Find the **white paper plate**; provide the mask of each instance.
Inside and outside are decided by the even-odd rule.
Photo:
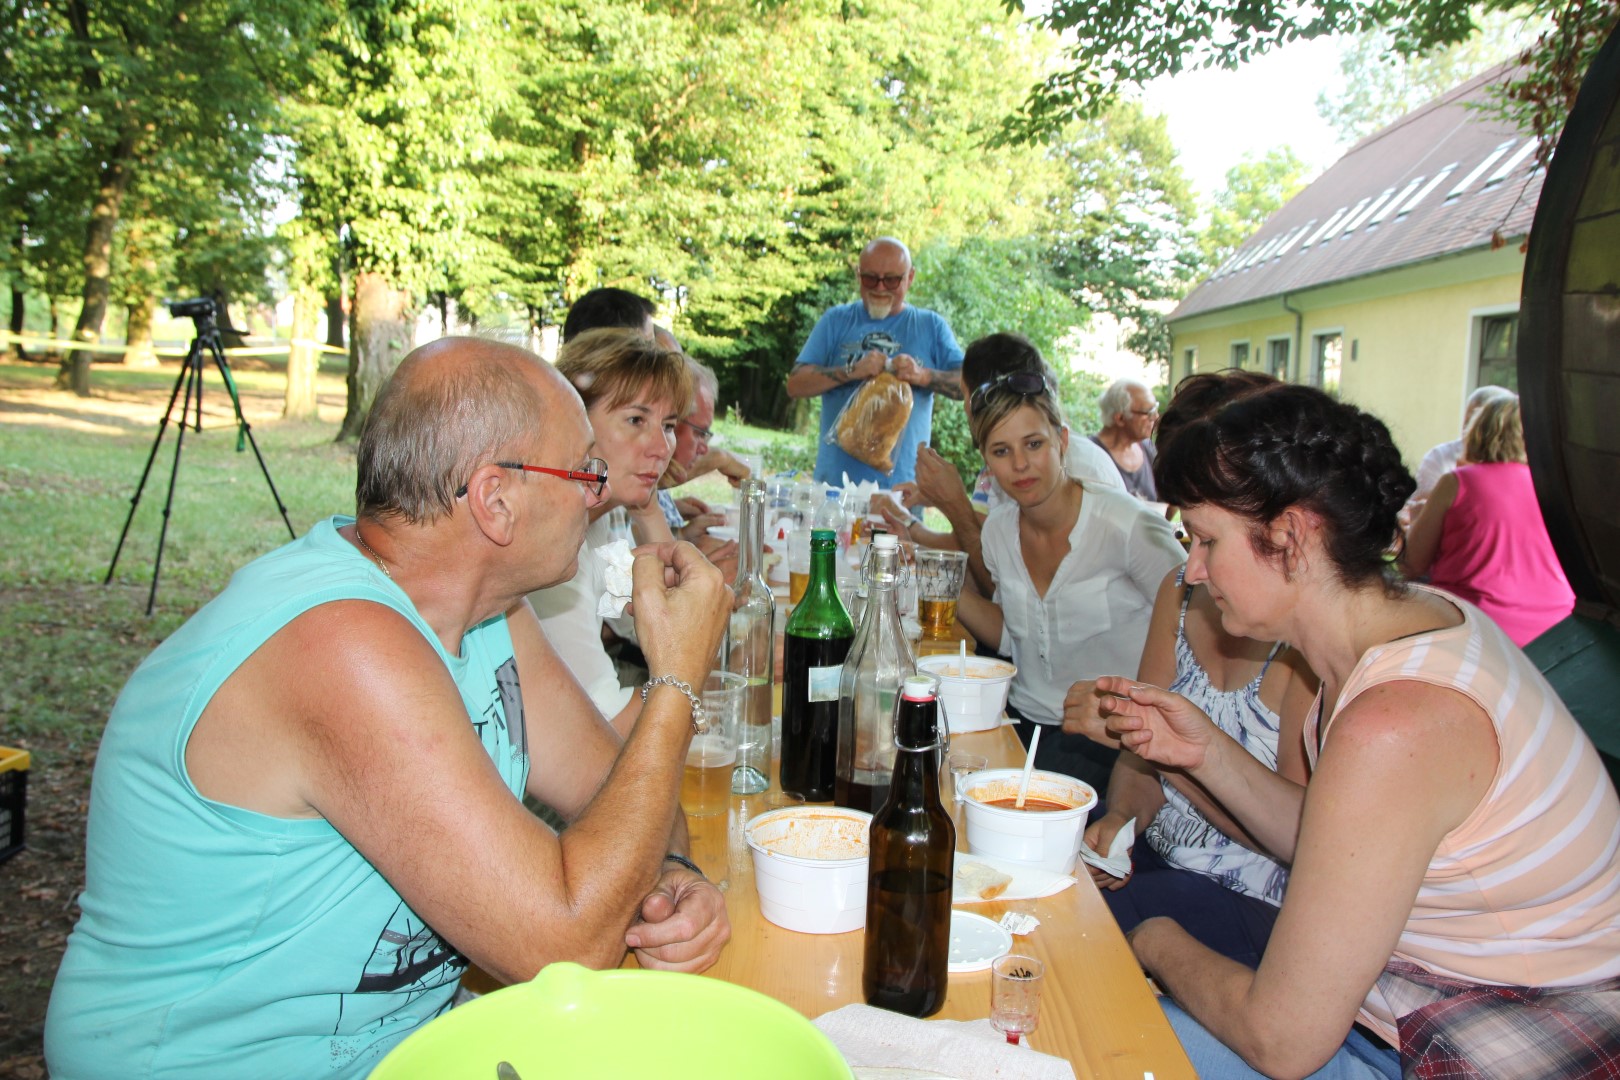
[[[898,1067],[867,1067],[853,1066],[852,1071],[856,1080],[959,1080],[933,1071]]]
[[[959,910],[953,910],[950,930],[949,971],[953,973],[966,973],[988,969],[994,960],[1011,951],[1013,936],[997,923],[983,916]]]

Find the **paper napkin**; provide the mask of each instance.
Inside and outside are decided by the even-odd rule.
[[[1106,855],[1099,855],[1083,842],[1080,848],[1080,857],[1087,864],[1098,867],[1114,877],[1124,879],[1132,873],[1130,850],[1134,843],[1136,818],[1132,818],[1117,832]]]
[[[602,561],[604,592],[598,603],[598,617],[611,619],[620,617],[631,600],[633,555],[628,541],[620,539],[595,549],[595,554]]]

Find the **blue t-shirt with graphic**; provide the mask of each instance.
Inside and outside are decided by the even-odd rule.
[[[818,321],[795,363],[839,368],[875,349],[890,357],[905,353],[922,365],[935,370],[956,371],[962,366],[963,353],[944,318],[932,311],[907,305],[898,313],[878,321],[868,316],[861,302],[832,307]],[[864,383],[857,381],[831,389],[822,396],[821,426],[815,474],[816,482],[840,485],[846,471],[851,481],[874,481],[885,488],[915,479],[916,448],[930,438],[934,391],[912,387],[913,407],[908,423],[893,452],[894,469],[888,475],[856,459],[828,439],[845,404]]]
[[[115,703],[96,762],[87,837],[87,885],[51,999],[44,1038],[49,1069],[58,1078],[362,1077],[393,1045],[448,1006],[467,961],[419,917],[367,860],[323,818],[275,818],[204,798],[184,767],[187,742],[202,709],[241,663],[288,622],[321,603],[357,599],[386,605],[407,618],[433,647],[461,692],[469,721],[515,797],[524,790],[530,764],[513,649],[504,614],[474,627],[462,640],[459,655],[449,655],[405,594],[335,530],[353,519],[337,517],[318,523],[306,536],[254,561],[141,664]]]

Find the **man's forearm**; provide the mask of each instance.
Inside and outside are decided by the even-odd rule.
[[[929,380],[928,389],[934,392],[956,400],[961,400],[963,396],[961,379],[958,371],[929,369]]]
[[[786,384],[788,396],[795,399],[819,396],[840,386],[862,380],[846,367],[838,366],[829,367],[810,364],[799,364],[791,371]]]

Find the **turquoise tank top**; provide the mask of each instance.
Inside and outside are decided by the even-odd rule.
[[[87,840],[87,885],[49,1005],[45,1043],[49,1072],[60,1080],[84,1078],[340,1078],[364,1076],[393,1045],[448,1006],[467,961],[418,917],[376,870],[324,819],[280,819],[205,799],[185,772],[185,748],[196,720],[217,689],[252,652],[298,615],[322,603],[354,598],[384,604],[408,618],[435,649],[461,691],[469,719],[514,796],[522,796],[530,766],[515,659],[504,615],[478,625],[463,638],[459,656],[448,655],[405,594],[335,531],[353,518],[335,517],[319,523],[304,537],[254,561],[142,663],[121,692],[108,722],[94,772]]]

